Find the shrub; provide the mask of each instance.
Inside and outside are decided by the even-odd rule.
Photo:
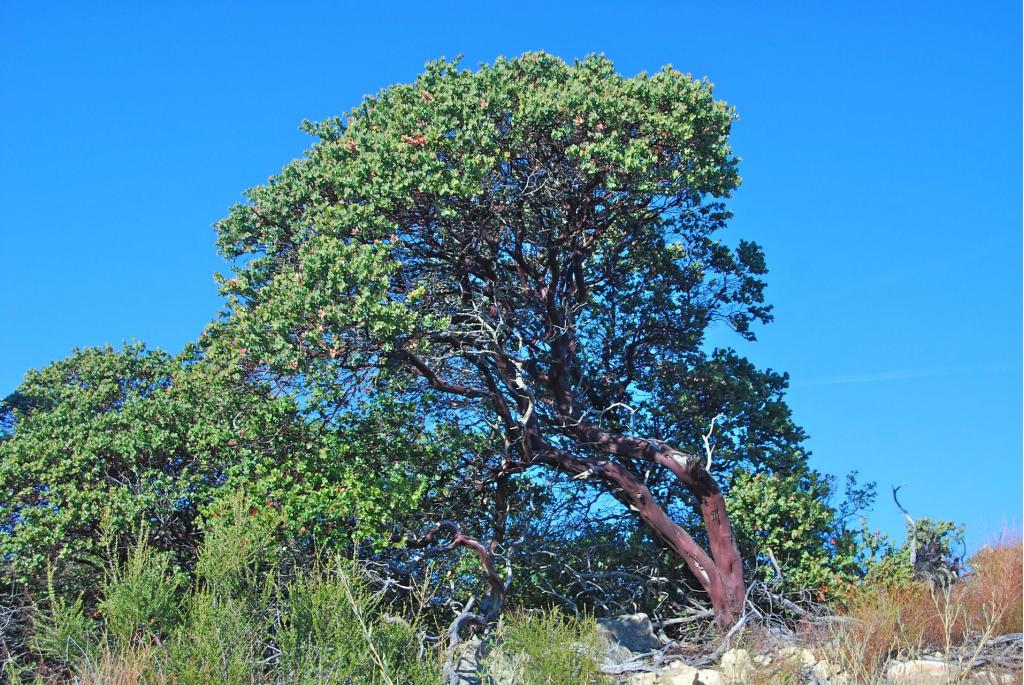
[[[158,550],[171,552],[179,566],[191,569],[201,538],[199,524],[204,510],[241,487],[259,498],[259,507],[272,503],[285,515],[282,522],[297,540],[307,534],[340,550],[356,540],[378,542],[391,538],[393,523],[415,507],[424,487],[409,465],[424,463],[431,448],[419,427],[398,407],[376,398],[361,416],[333,416],[329,427],[304,411],[299,399],[285,397],[250,375],[223,341],[189,346],[177,357],[136,345],[75,350],[69,357],[28,373],[16,391],[0,402],[0,554],[20,582],[45,595],[47,564],[60,571],[55,584],[73,595],[85,590],[87,606],[103,580],[101,521],[115,537],[129,541],[139,520],[150,522],[150,544]],[[365,460],[373,454],[372,469]]]
[[[866,561],[873,552],[874,540],[863,532],[847,527],[847,519],[854,513],[867,507],[874,498],[874,484],[859,486],[853,473],[847,478],[844,502],[834,504],[835,490],[833,479],[812,471],[784,475],[741,472],[735,473],[728,495],[728,504],[738,545],[748,566],[746,577],[765,581],[775,580],[784,591],[809,591],[816,600],[834,599],[849,584],[863,575]]]
[[[391,664],[377,651],[380,663],[374,663],[374,650],[379,649],[366,619],[375,612],[378,602],[351,565],[337,558],[328,568],[319,568],[308,574],[300,574],[287,587],[287,607],[282,615],[277,637],[281,652],[281,671],[297,682],[335,682],[352,673],[373,673],[376,669],[388,674]]]
[[[496,679],[528,685],[587,685],[604,681],[598,670],[599,643],[593,618],[574,619],[566,616],[554,608],[538,612],[513,614],[502,619],[495,636],[496,647],[488,664],[488,672]]]
[[[49,611],[39,611],[34,617],[29,638],[29,645],[32,650],[43,657],[65,666],[70,666],[91,655],[94,649],[94,639],[95,627],[92,621],[85,613],[83,600],[80,595],[70,602],[56,592],[53,582],[53,569],[48,572],[48,597]]]
[[[109,636],[123,644],[131,643],[138,637],[149,635],[164,636],[176,625],[180,617],[179,593],[185,582],[185,576],[172,562],[169,554],[156,551],[149,543],[149,527],[141,527],[136,537],[137,541],[123,561],[112,553],[110,567],[101,592],[102,599],[97,607]]]
[[[250,502],[243,491],[238,491],[209,508],[201,525],[203,536],[195,567],[196,581],[215,596],[243,600],[259,597],[268,590],[268,583],[282,564],[286,550],[283,518],[278,508],[271,505],[261,506]]]
[[[201,591],[190,597],[186,603],[185,619],[172,637],[167,652],[167,669],[181,685],[205,685],[214,682],[230,685],[249,685],[258,681],[259,667],[265,655],[268,627],[261,617],[253,613],[250,607],[231,597],[219,597],[212,593]]]

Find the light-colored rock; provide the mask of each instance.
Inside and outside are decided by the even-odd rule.
[[[969,682],[973,685],[1010,685],[1019,682],[1017,678],[1014,674],[1005,672],[999,673],[987,670],[982,670],[973,674]]]
[[[848,685],[850,680],[849,675],[843,672],[828,661],[823,659],[814,664],[811,670],[812,676],[820,683],[826,683],[829,685]]]
[[[726,682],[742,684],[747,682],[753,677],[755,670],[755,664],[748,651],[741,648],[736,648],[728,651],[721,657],[720,664],[721,674]]]
[[[699,685],[698,680],[698,669],[680,662],[673,662],[660,674],[659,685]]]
[[[812,669],[812,675],[819,680],[827,681],[834,675],[831,665],[827,661],[823,660],[815,663]]]
[[[712,669],[702,669],[698,672],[697,685],[725,685],[725,682],[720,672]]]
[[[957,677],[956,670],[947,663],[938,661],[915,660],[917,661],[896,662],[887,669],[887,681],[889,685],[946,685]]]
[[[617,644],[634,653],[643,653],[658,649],[662,646],[661,641],[656,637],[650,620],[646,614],[639,613],[611,618],[598,619],[597,624],[597,632],[606,642],[612,645]]]
[[[782,649],[777,653],[777,657],[780,661],[787,662],[795,662],[801,666],[811,668],[819,661],[812,651],[805,647],[789,646]]]
[[[451,666],[446,669],[446,682],[451,682],[460,685],[480,685],[479,672],[482,641],[478,637],[459,643],[456,648],[455,655]]]
[[[628,685],[658,685],[659,679],[658,674],[645,672],[646,673],[638,673],[630,676],[627,681]]]

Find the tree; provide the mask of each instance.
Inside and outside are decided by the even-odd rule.
[[[873,562],[870,555],[873,541],[860,520],[860,528],[851,525],[851,519],[871,506],[875,496],[875,483],[858,485],[855,473],[847,477],[842,501],[836,502],[836,487],[833,479],[810,470],[785,475],[739,472],[728,493],[728,502],[741,552],[748,566],[748,576],[771,582],[786,592],[812,591],[817,602],[841,596],[851,584],[865,575]]]
[[[177,357],[136,344],[119,349],[87,347],[38,371],[30,371],[21,386],[0,405],[0,557],[10,560],[13,572],[30,585],[41,585],[47,564],[60,566],[62,585],[95,592],[105,562],[100,530],[127,543],[141,521],[148,526],[158,549],[172,552],[178,565],[192,566],[200,539],[200,519],[207,507],[243,488],[255,506],[276,508],[298,541],[313,534],[322,545],[335,547],[390,539],[392,521],[418,504],[425,482],[411,474],[409,465],[391,461],[394,452],[375,448],[380,439],[402,446],[401,457],[427,461],[429,452],[395,406],[370,408],[365,418],[336,417],[330,427],[309,418],[295,400],[280,395],[229,356],[221,356],[216,349],[191,345]],[[368,455],[373,453],[373,477],[366,476]]]
[[[450,425],[491,438],[498,449],[465,458],[483,474],[476,486],[494,493],[496,512],[510,511],[518,475],[544,468],[597,484],[640,519],[656,539],[683,561],[706,591],[723,626],[736,621],[742,610],[745,589],[742,565],[710,451],[720,439],[741,449],[755,440],[765,454],[732,454],[735,460],[777,459],[776,466],[804,459],[792,446],[803,438],[774,392],[744,391],[745,411],[720,419],[706,451],[701,446],[717,412],[702,414],[730,386],[729,369],[756,376],[750,364],[728,349],[708,351],[706,333],[720,323],[751,341],[754,325],[772,318],[763,299],[765,260],[757,244],[741,241],[731,248],[717,238],[730,216],[722,202],[739,184],[736,159],[727,144],[734,111],[713,97],[711,85],[670,68],[626,79],[602,56],[569,64],[539,52],[469,71],[444,60],[432,63],[414,83],[393,86],[363,101],[349,116],[303,126],[320,140],[266,185],[258,187],[218,225],[220,249],[236,263],[233,277],[224,280],[231,340],[256,363],[288,380],[305,399],[326,407],[346,407],[386,387],[416,406],[427,426]],[[692,505],[705,526],[696,539],[668,513],[680,504]],[[782,408],[760,418],[759,404]]]

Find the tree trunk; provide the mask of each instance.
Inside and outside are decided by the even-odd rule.
[[[619,499],[632,508],[662,543],[685,562],[709,596],[718,624],[725,629],[731,626],[742,616],[745,593],[741,559],[733,537],[722,494],[709,474],[698,482],[706,487],[711,486],[702,496],[698,494],[701,511],[707,526],[712,556],[702,549],[684,529],[674,522],[656,502],[646,485],[630,471],[614,461],[593,462],[576,457],[564,451],[546,445],[535,451],[538,460],[565,472],[577,475],[588,473],[612,484],[623,491]]]

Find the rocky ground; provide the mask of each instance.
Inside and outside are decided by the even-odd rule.
[[[689,658],[673,656],[673,645],[666,645],[655,635],[652,625],[644,614],[599,620],[599,628],[605,647],[604,671],[614,675],[620,685],[768,685],[775,683],[818,685],[856,685],[862,682],[889,685],[1008,685],[1021,683],[1021,634],[998,637],[971,651],[968,660],[960,654],[944,656],[938,652],[915,659],[891,661],[878,674],[850,673],[827,655],[831,647],[826,643],[816,646],[796,644],[794,637],[790,643],[752,650],[736,647]]]
[[[813,644],[801,644],[794,635],[783,636],[769,644],[762,641],[757,648],[721,646],[710,652],[665,641],[656,634],[646,614],[632,614],[597,621],[603,664],[601,670],[618,685],[1022,685],[1022,634],[1014,634],[994,638],[965,652],[959,650],[945,656],[937,652],[917,658],[891,661],[876,672],[869,672],[854,664],[841,665],[834,646],[823,640]],[[446,679],[448,685],[517,685],[515,676],[504,676],[500,657],[476,638],[460,644]],[[482,652],[490,653],[491,674],[482,681],[479,672],[479,658]]]

